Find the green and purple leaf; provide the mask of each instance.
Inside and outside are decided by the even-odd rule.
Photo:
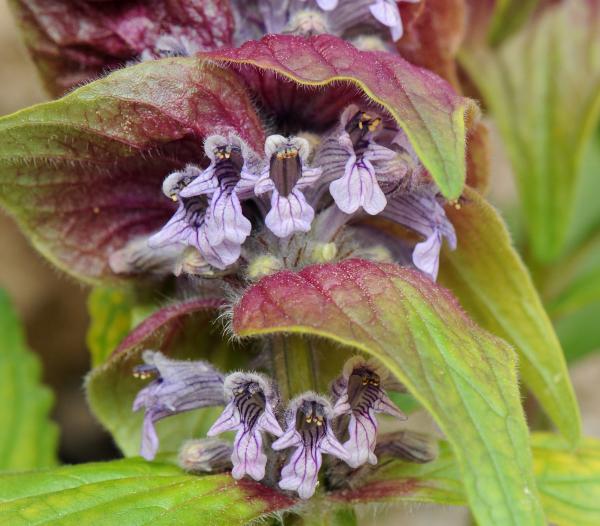
[[[400,57],[389,53],[360,51],[341,39],[328,35],[306,38],[288,35],[269,35],[258,41],[250,41],[236,49],[220,49],[204,55],[214,60],[231,65],[262,98],[267,106],[281,115],[292,114],[299,120],[296,125],[334,122],[343,106],[353,101],[364,101],[364,93],[374,104],[382,105],[405,131],[417,153],[445,196],[451,199],[457,198],[462,192],[465,180],[466,129],[479,112],[473,101],[457,95],[447,82],[429,71],[416,67]],[[281,97],[281,93],[293,89],[296,96]],[[328,87],[330,92],[324,98],[319,92]],[[295,101],[295,106],[289,107],[289,100]],[[338,93],[334,96],[330,93],[332,89]]]
[[[127,335],[131,331],[133,320],[134,300],[130,291],[123,287],[96,287],[90,293],[87,303],[90,322],[86,337],[86,341],[91,358],[92,367],[98,366],[105,362],[118,345]]]
[[[433,283],[418,272],[388,264],[378,264],[362,260],[350,260],[338,264],[310,266],[298,273],[282,272],[265,278],[249,289],[233,309],[233,330],[240,337],[284,333],[298,333],[324,337],[378,358],[432,415],[447,437],[455,453],[470,505],[480,524],[544,524],[533,476],[528,434],[521,406],[516,369],[516,356],[506,343],[476,326],[465,314],[449,292]]]
[[[206,359],[224,371],[234,369],[244,362],[244,353],[234,353],[227,341],[222,338],[219,328],[210,326],[222,304],[222,299],[193,298],[186,301],[164,307],[150,316],[131,331],[114,351],[109,359],[91,372],[87,379],[86,388],[89,404],[95,415],[105,428],[110,431],[117,444],[126,456],[135,456],[139,454],[143,413],[132,413],[132,403],[138,391],[144,386],[145,382],[133,377],[133,367],[142,363],[141,354],[144,349],[160,350],[169,356],[181,359]],[[161,445],[161,452],[175,454],[186,439],[203,435],[223,408],[208,408],[174,416],[158,423],[157,428]]]
[[[10,0],[11,7],[24,34],[25,42],[48,90],[54,96],[62,95],[69,90],[137,59],[144,50],[153,48],[162,34],[185,38],[200,49],[213,49],[233,43],[233,14],[228,0],[187,0],[183,2],[166,2],[159,0]]]
[[[202,140],[211,133],[234,131],[258,151],[262,151],[264,139],[262,127],[245,90],[234,75],[189,57],[148,62],[116,72],[103,79],[88,85],[57,101],[32,107],[0,120],[0,202],[16,219],[34,245],[56,265],[79,278],[89,281],[99,281],[113,276],[108,266],[109,255],[133,238],[151,233],[159,229],[174,212],[173,204],[161,193],[162,180],[172,171],[181,168],[188,162],[203,162]]]

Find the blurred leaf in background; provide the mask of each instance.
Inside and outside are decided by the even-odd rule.
[[[57,462],[56,454],[58,434],[57,427],[48,418],[53,399],[51,392],[40,384],[40,364],[38,359],[27,347],[23,330],[21,324],[6,292],[0,289],[0,397],[3,405],[0,414],[0,470],[24,470],[54,466]]]
[[[600,112],[600,4],[595,0],[587,2],[569,0],[559,5],[548,8],[514,37],[507,39],[496,51],[481,45],[467,47],[461,54],[461,62],[481,93],[498,126],[514,169],[521,201],[527,224],[530,248],[533,260],[543,263],[555,262],[563,253],[573,215],[577,184],[581,177],[583,154],[596,126]]]
[[[133,305],[131,296],[125,288],[96,287],[90,293],[87,304],[90,317],[90,324],[86,339],[91,358],[92,367],[97,367],[106,361],[112,352],[129,332],[132,326],[133,315],[132,311]]]

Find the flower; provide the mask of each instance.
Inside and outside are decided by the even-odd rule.
[[[377,0],[369,6],[369,9],[374,18],[378,20],[382,24],[390,28],[391,37],[395,41],[399,40],[403,35],[403,26],[400,12],[397,0]],[[416,3],[421,0],[399,0],[405,2]]]
[[[183,444],[180,450],[178,460],[181,467],[186,471],[194,473],[214,473],[224,471],[231,468],[231,463],[232,447],[230,443],[218,439],[210,438],[195,440],[189,440]]]
[[[426,237],[424,241],[419,242],[414,248],[412,257],[414,266],[429,276],[434,282],[437,278],[439,267],[439,256],[442,245],[442,239],[445,238],[453,251],[458,243],[453,225],[448,219],[442,206],[439,204],[435,187],[428,185],[408,192],[396,194],[384,211],[382,215]]]
[[[333,409],[333,416],[350,415],[348,427],[349,438],[343,445],[350,455],[346,461],[353,469],[365,463],[376,464],[377,460],[375,453],[377,438],[378,424],[375,413],[385,413],[405,421],[406,417],[389,398],[383,389],[381,383],[386,375],[386,371],[359,357],[350,360],[345,364],[342,375],[333,385],[332,389],[337,399]]]
[[[349,35],[357,39],[363,34],[383,33],[382,29],[387,30],[393,42],[399,40],[403,34],[403,25],[400,11],[396,0],[238,0],[234,4],[238,25],[236,39],[240,43],[252,38],[258,38],[270,33],[289,33],[306,35],[328,33],[340,36]],[[415,3],[421,0],[399,0],[406,2]],[[369,29],[368,33],[365,32],[365,27]]]
[[[303,137],[272,135],[265,140],[264,159],[257,158],[239,137],[214,135],[206,139],[204,147],[211,164],[204,171],[192,164],[170,175],[163,181],[163,193],[174,201],[179,201],[179,208],[163,228],[148,240],[151,248],[181,244],[195,247],[201,255],[200,261],[191,266],[182,264],[182,255],[145,253],[136,245],[115,256],[112,268],[132,273],[132,258],[147,269],[171,267],[180,270],[190,270],[206,277],[215,275],[202,261],[223,271],[240,258],[242,246],[252,232],[252,224],[242,206],[242,201],[254,201],[254,223],[263,222],[277,238],[287,238],[296,233],[310,232],[315,216],[315,206],[323,216],[323,224],[314,234],[314,246],[327,244],[334,225],[341,227],[362,211],[387,218],[426,237],[412,249],[412,263],[434,281],[437,277],[442,239],[446,238],[451,249],[456,248],[456,234],[441,205],[437,188],[425,170],[403,130],[384,124],[384,117],[351,104],[341,114],[338,127],[322,138],[313,135],[309,138],[316,145],[315,168],[307,165],[312,152],[309,140]],[[337,216],[322,205],[327,188],[342,214]],[[265,194],[270,194],[270,207],[259,200]]]
[[[343,460],[348,460],[349,454],[336,438],[331,427],[331,420],[333,415],[330,403],[323,397],[314,393],[308,392],[295,398],[290,402],[287,410],[286,419],[287,428],[284,434],[271,445],[274,450],[281,450],[292,447],[296,448],[281,471],[280,488],[297,492],[301,499],[308,499],[314,494],[318,481],[318,475],[322,462],[322,453],[332,455]]]
[[[237,479],[241,479],[246,474],[258,481],[264,479],[267,457],[263,450],[263,431],[279,437],[283,432],[272,410],[277,403],[277,398],[269,380],[265,376],[253,373],[237,372],[227,376],[224,383],[224,390],[228,403],[223,412],[206,434],[210,437],[229,431],[236,430],[231,460],[233,464],[232,476]]]
[[[155,247],[177,243],[195,246],[210,265],[222,269],[235,262],[240,256],[241,245],[250,233],[252,224],[244,217],[239,199],[252,195],[253,179],[245,179],[244,174],[253,177],[246,166],[246,158],[249,154],[247,149],[240,139],[234,136],[227,138],[216,135],[208,138],[205,143],[205,152],[211,163],[204,172],[194,165],[188,165],[184,171],[170,174],[163,183],[163,193],[172,199],[181,201],[178,210],[164,227],[148,241],[150,245]]]
[[[377,167],[379,163],[392,160],[396,157],[396,153],[390,149],[375,143],[374,139],[381,130],[382,124],[382,118],[360,110],[355,106],[350,106],[342,114],[341,119],[342,131],[336,139],[325,142],[319,156],[327,173],[341,171],[340,166],[343,162],[343,176],[337,178],[329,184],[329,190],[337,205],[343,212],[351,214],[362,208],[369,214],[374,215],[379,213],[385,208],[387,201],[385,196],[379,185]],[[399,170],[397,176],[402,177],[403,171]]]
[[[161,230],[148,239],[148,245],[152,248],[158,248],[178,244],[195,246],[200,250],[202,245],[200,240],[205,238],[204,226],[205,222],[205,212],[208,206],[208,199],[203,195],[186,198],[181,197],[180,193],[188,184],[202,173],[196,166],[189,165],[182,171],[174,172],[168,175],[162,185],[163,192],[168,198],[179,202],[178,209],[168,222],[163,226]]]
[[[159,441],[154,425],[159,420],[182,412],[205,407],[222,405],[224,401],[223,392],[223,376],[209,363],[202,361],[183,361],[169,359],[160,352],[146,350],[143,354],[144,365],[136,366],[134,370],[134,376],[144,379],[154,376],[157,377],[145,387],[139,391],[133,403],[133,411],[145,410],[141,447],[140,454],[145,458],[149,460],[153,459],[159,446]]]
[[[321,168],[309,168],[306,164],[308,158],[310,147],[306,139],[295,137],[286,138],[279,135],[273,135],[267,138],[265,145],[265,154],[267,163],[255,185],[255,194],[271,193],[271,208],[265,218],[265,224],[276,236],[284,238],[296,232],[309,232],[314,216],[314,210],[307,202],[301,190],[311,186],[322,176]]]

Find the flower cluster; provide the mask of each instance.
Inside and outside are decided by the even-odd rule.
[[[413,265],[435,280],[438,272],[439,254],[444,237],[453,249],[456,244],[454,229],[446,217],[437,188],[421,164],[403,131],[395,126],[390,119],[371,110],[352,105],[342,112],[337,127],[321,135],[301,134],[294,136],[271,135],[266,139],[263,156],[254,152],[236,135],[212,135],[205,140],[204,148],[209,164],[205,169],[190,164],[183,170],[171,174],[164,180],[163,193],[178,204],[178,209],[166,225],[149,239],[148,244],[153,249],[177,246],[194,248],[207,265],[196,267],[195,273],[210,276],[212,267],[225,271],[241,259],[250,260],[251,256],[244,253],[244,244],[253,231],[261,234],[266,229],[269,235],[263,236],[271,254],[281,253],[282,242],[297,234],[311,233],[311,243],[321,245],[331,243],[340,229],[357,217],[381,215],[425,237],[413,248],[412,259]],[[313,229],[313,225],[320,217],[320,227]]]
[[[291,33],[308,35],[328,33],[343,36],[353,37],[358,29],[368,28],[370,34],[379,33],[383,35],[387,32],[393,41],[399,40],[403,34],[403,23],[397,0],[253,0],[249,1],[239,0],[236,3],[237,18],[245,23],[238,24],[242,29],[238,35],[238,40],[243,41],[270,33]],[[401,2],[417,3],[421,0],[401,0]]]
[[[306,392],[289,401],[285,414],[280,414],[280,402],[276,386],[266,375],[250,372],[235,372],[224,376],[206,362],[170,360],[159,352],[146,351],[143,356],[145,364],[134,368],[137,377],[158,376],[138,393],[133,410],[145,409],[141,454],[148,459],[154,458],[158,447],[158,440],[153,425],[158,420],[187,410],[226,404],[221,415],[207,432],[209,438],[228,431],[235,431],[234,445],[213,438],[185,443],[180,456],[182,466],[192,471],[214,471],[232,468],[232,476],[238,480],[247,475],[257,481],[264,480],[268,461],[277,459],[277,452],[289,450],[278,484],[281,489],[297,492],[302,499],[310,498],[315,492],[324,454],[337,458],[353,469],[367,463],[376,465],[377,424],[376,413],[385,413],[402,420],[406,418],[388,397],[382,385],[387,376],[378,365],[358,357],[350,359],[344,367],[342,375],[332,383],[333,406],[327,397],[313,392]],[[336,434],[346,441],[341,443]]]

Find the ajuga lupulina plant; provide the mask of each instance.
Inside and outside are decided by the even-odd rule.
[[[501,218],[485,197],[489,172],[489,142],[474,74],[455,60],[463,41],[475,50],[499,12],[495,2],[420,0],[198,0],[160,1],[22,0],[10,2],[47,89],[58,98],[0,120],[0,200],[42,254],[65,272],[95,287],[90,300],[94,333],[103,336],[90,342],[94,367],[85,381],[90,407],[127,458],[120,465],[139,474],[145,493],[135,512],[107,497],[106,513],[133,513],[140,523],[169,520],[183,524],[244,524],[258,519],[293,524],[355,524],[355,510],[366,504],[417,501],[468,505],[479,525],[564,523],[532,452],[552,439],[574,447],[580,441],[580,421],[562,350],[530,277],[511,241]],[[524,393],[536,403],[557,435],[530,435],[522,404]],[[411,414],[418,408],[430,415],[440,432],[429,436],[411,426]],[[597,15],[596,2],[589,2],[590,18]]]

